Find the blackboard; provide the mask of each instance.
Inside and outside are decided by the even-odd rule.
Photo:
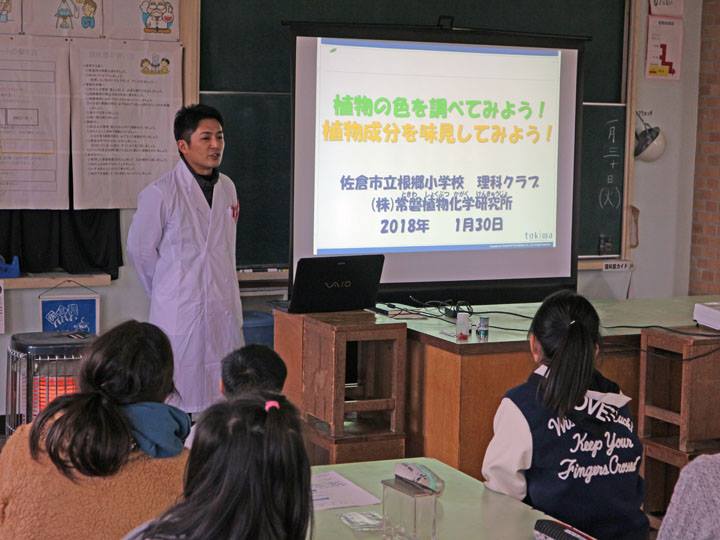
[[[619,256],[621,252],[622,215],[624,191],[624,159],[626,116],[626,107],[622,105],[583,105],[583,115],[580,202],[580,218],[578,252],[579,256]]]
[[[219,107],[226,117],[225,127],[229,140],[222,168],[236,183],[241,202],[241,215],[238,226],[237,263],[241,267],[284,266],[288,263],[290,230],[288,221],[290,208],[292,41],[283,21],[311,21],[416,25],[436,25],[440,16],[451,16],[455,27],[496,29],[517,32],[588,36],[592,39],[586,43],[583,64],[584,81],[583,102],[621,102],[623,93],[622,83],[626,0],[508,0],[501,2],[486,0],[457,0],[442,2],[411,0],[399,3],[391,0],[242,0],[215,0],[201,3],[201,30],[200,79],[201,101]],[[581,215],[581,232],[585,229]]]
[[[289,251],[290,169],[290,143],[291,115],[289,95],[257,94],[204,94],[200,97],[202,102],[215,107],[223,113],[226,145],[221,170],[231,178],[236,186],[240,202],[236,247],[236,261],[238,266],[243,268],[284,267],[288,265]]]

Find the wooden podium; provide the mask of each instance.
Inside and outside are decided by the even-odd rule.
[[[638,430],[644,446],[643,475],[646,482],[645,508],[653,528],[659,528],[662,515],[666,509],[681,468],[699,454],[720,451],[720,390],[720,336],[711,337],[692,334],[710,333],[694,327],[680,329],[684,334],[658,329],[642,330],[641,345]]]
[[[305,422],[305,437],[311,459],[314,464],[401,458],[405,456],[405,406],[406,324],[378,318],[373,313],[362,311],[310,314],[292,314],[274,311],[275,349],[285,361],[289,370],[284,393],[299,409]],[[347,381],[347,366],[356,362],[357,379]]]

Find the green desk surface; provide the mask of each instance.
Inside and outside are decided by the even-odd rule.
[[[406,459],[319,466],[312,467],[313,473],[333,470],[382,500],[382,480],[392,478],[395,463],[402,461],[421,463],[429,467],[445,481],[445,490],[438,499],[437,514],[438,539],[443,540],[470,538],[477,540],[520,540],[533,538],[533,527],[536,520],[548,516],[512,498],[486,489],[483,483],[439,461],[428,458],[406,458]],[[314,512],[314,540],[367,539],[382,538],[382,533],[355,532],[340,521],[339,515],[352,511],[372,511],[382,514],[382,503],[371,506],[341,508]]]
[[[720,301],[720,295],[692,296],[659,299],[601,300],[591,300],[599,314],[603,327],[602,332],[604,336],[626,336],[639,335],[640,328],[611,328],[615,326],[642,326],[657,325],[669,327],[693,326],[692,314],[695,303],[701,302]],[[471,323],[475,324],[480,314],[489,317],[490,328],[488,343],[507,343],[527,341],[527,332],[531,319],[491,312],[505,312],[533,317],[540,303],[522,303],[520,304],[508,304],[473,306],[474,313],[471,317]],[[469,340],[459,341],[454,337],[454,325],[452,321],[433,318],[402,320],[406,323],[411,336],[418,338],[430,338],[438,344],[465,346],[480,344],[477,334],[473,332]],[[434,308],[422,310],[432,314],[438,314],[438,310]]]

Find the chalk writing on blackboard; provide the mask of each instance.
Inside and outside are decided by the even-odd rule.
[[[618,257],[621,251],[622,213],[624,192],[625,118],[625,104],[585,104],[583,108],[583,128],[581,168],[582,172],[580,202],[580,227],[578,245],[579,256],[604,257]]]

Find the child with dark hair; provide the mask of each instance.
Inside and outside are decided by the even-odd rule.
[[[538,366],[526,383],[507,391],[494,418],[494,436],[487,449],[482,470],[488,488],[507,494],[601,539],[639,539],[648,537],[648,521],[641,509],[643,498],[643,484],[639,472],[643,448],[634,430],[628,406],[629,398],[621,393],[617,384],[603,377],[595,368],[600,345],[599,316],[587,299],[570,291],[560,291],[546,298],[538,310],[530,326],[529,337],[531,353]]]
[[[261,392],[214,404],[202,414],[197,425],[197,432],[186,470],[183,499],[156,520],[129,534],[126,539],[141,540],[168,539],[305,540],[311,527],[312,505],[309,462],[305,451],[298,412],[292,404],[279,394]]]
[[[245,393],[265,390],[281,394],[287,374],[286,365],[280,356],[272,349],[264,345],[256,344],[251,344],[234,351],[221,360],[221,374],[220,389],[225,398],[230,399]],[[195,425],[184,443],[187,448],[191,448],[195,434]]]
[[[55,398],[39,415],[31,425],[22,425],[8,441],[0,456],[0,538],[117,538],[173,504],[181,492],[182,476],[187,457],[182,442],[189,432],[190,420],[184,412],[163,403],[173,390],[173,357],[169,340],[161,330],[152,324],[129,321],[114,327],[94,341],[81,365],[78,377],[80,392]]]
[[[248,391],[266,390],[281,393],[287,374],[287,368],[281,357],[272,349],[266,346],[258,344],[250,344],[231,353],[224,358],[221,363],[222,383],[222,391],[226,398],[232,397]]]

